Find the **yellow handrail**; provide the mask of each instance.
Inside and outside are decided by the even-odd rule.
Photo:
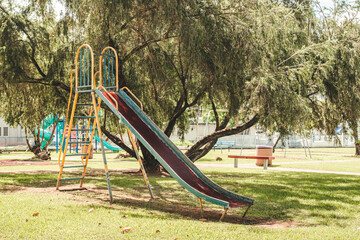
[[[68,117],[70,109],[72,93],[73,89],[73,75],[76,70],[75,69],[71,71],[70,78],[70,92],[68,102],[67,110],[65,118],[64,129],[64,130],[61,142],[61,147],[59,155],[58,161],[59,167],[60,165],[61,156],[64,142],[64,140],[66,126],[68,122]]]
[[[116,106],[117,111],[118,109],[118,103],[116,99],[101,85],[98,87],[96,88],[100,90],[101,90],[101,89],[106,92],[109,97],[113,100]]]
[[[75,59],[75,63],[76,73],[75,77],[76,79],[75,88],[77,92],[78,88],[78,56],[82,48],[87,47],[89,49],[91,58],[91,79],[92,89],[96,88],[95,87],[94,78],[94,55],[91,47],[87,44],[82,44],[77,51]]]
[[[127,87],[123,87],[122,90],[126,90],[139,102],[141,110],[143,110],[143,105],[141,101],[135,96],[136,95],[132,93]]]
[[[117,53],[115,49],[111,47],[107,47],[102,50],[99,61],[99,66],[100,78],[99,85],[103,86],[102,78],[103,80],[102,71],[102,65],[103,55],[105,51],[109,49],[114,53],[116,65],[115,68],[115,75],[116,87],[116,91],[118,91],[118,58]]]

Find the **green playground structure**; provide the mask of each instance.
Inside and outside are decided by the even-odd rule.
[[[105,147],[110,150],[114,151],[118,151],[122,150],[122,148],[113,146],[109,143],[103,139],[102,141],[104,146]],[[99,136],[95,135],[97,136],[94,137],[97,142],[100,143],[101,140],[100,140]]]
[[[52,114],[51,114],[41,122],[41,128],[39,133],[40,139],[43,139],[41,146],[42,149],[46,146],[49,141],[49,145],[50,144],[56,139],[56,149],[58,149],[58,145],[62,143],[58,141],[58,139],[62,139],[62,137],[64,130],[64,125],[63,120],[58,120],[58,118]],[[103,143],[106,148],[112,151],[118,151],[122,150],[122,148],[114,146],[109,143],[103,139]],[[51,125],[57,123],[55,135],[54,133],[53,137],[51,132],[52,131],[49,131],[45,130],[51,126]],[[100,138],[96,135],[95,134],[95,139],[97,143],[100,143]],[[75,135],[71,138],[78,138],[80,137]],[[77,145],[75,150],[78,151],[78,147]],[[37,134],[38,130],[35,130],[35,134]]]

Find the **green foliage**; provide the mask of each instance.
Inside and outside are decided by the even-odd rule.
[[[344,14],[357,10],[358,6],[339,2],[334,9],[319,11],[316,4],[309,1],[292,0],[272,1],[268,0],[258,1],[171,1],[167,0],[145,1],[103,1],[65,0],[66,10],[61,17],[54,15],[53,1],[30,1],[16,8],[9,1],[0,7],[0,78],[1,102],[0,113],[11,125],[35,126],[50,113],[64,113],[69,86],[68,79],[75,52],[80,43],[89,43],[97,54],[107,45],[114,47],[119,55],[119,85],[129,87],[143,102],[145,112],[170,136],[176,126],[182,138],[188,129],[193,108],[212,110],[217,123],[216,131],[234,127],[236,118],[245,123],[257,116],[261,125],[269,131],[290,134],[316,128],[331,134],[339,122],[348,121],[357,140],[357,126],[359,98],[358,68],[359,64],[359,25],[353,16]],[[106,124],[113,133],[118,131],[118,120],[109,114]],[[219,114],[219,109],[226,109],[225,114]]]
[[[33,128],[39,125],[42,120],[51,113],[58,114],[62,114],[66,105],[68,92],[64,91],[69,89],[67,79],[69,76],[70,63],[69,59],[73,54],[73,48],[69,40],[66,28],[66,19],[59,22],[55,22],[55,16],[52,9],[47,10],[40,5],[31,1],[13,9],[10,2],[5,3],[8,8],[0,5],[0,21],[1,25],[0,32],[0,97],[1,101],[0,110],[0,115],[10,124]]]

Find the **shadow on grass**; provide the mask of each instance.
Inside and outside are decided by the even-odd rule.
[[[351,209],[355,209],[360,203],[358,196],[358,191],[360,184],[357,176],[350,176],[327,174],[288,172],[228,173],[212,171],[206,174],[221,186],[236,193],[254,198],[256,203],[251,209],[246,219],[240,219],[245,208],[230,209],[229,215],[223,221],[244,224],[264,224],[276,220],[288,221],[301,216],[305,218],[309,217],[314,218],[316,224],[328,225],[327,219],[346,220],[352,218]],[[141,174],[127,174],[117,171],[109,173],[115,201],[112,207],[131,207],[142,208],[149,211],[154,210],[175,215],[174,218],[181,218],[201,219],[201,214],[198,199],[185,190],[171,177],[161,176],[149,176],[155,197],[152,201],[147,188]],[[55,187],[58,174],[44,173],[42,174],[3,174],[0,179],[0,192],[17,191],[21,187],[42,188]],[[106,180],[102,171],[89,171],[85,180],[85,185],[98,186],[89,188],[88,191],[75,191],[70,194],[79,195],[91,199],[96,199],[107,203],[108,197]],[[204,218],[211,221],[218,221],[222,212],[216,205],[204,203]],[[79,177],[79,172],[71,172],[67,177]]]

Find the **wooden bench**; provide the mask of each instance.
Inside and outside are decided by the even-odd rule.
[[[276,158],[272,156],[250,156],[234,155],[228,155],[228,158],[234,158],[234,168],[238,168],[238,159],[242,158],[245,159],[263,159],[264,161],[264,165],[263,163],[264,169],[267,169],[268,165],[268,160],[272,160]]]

